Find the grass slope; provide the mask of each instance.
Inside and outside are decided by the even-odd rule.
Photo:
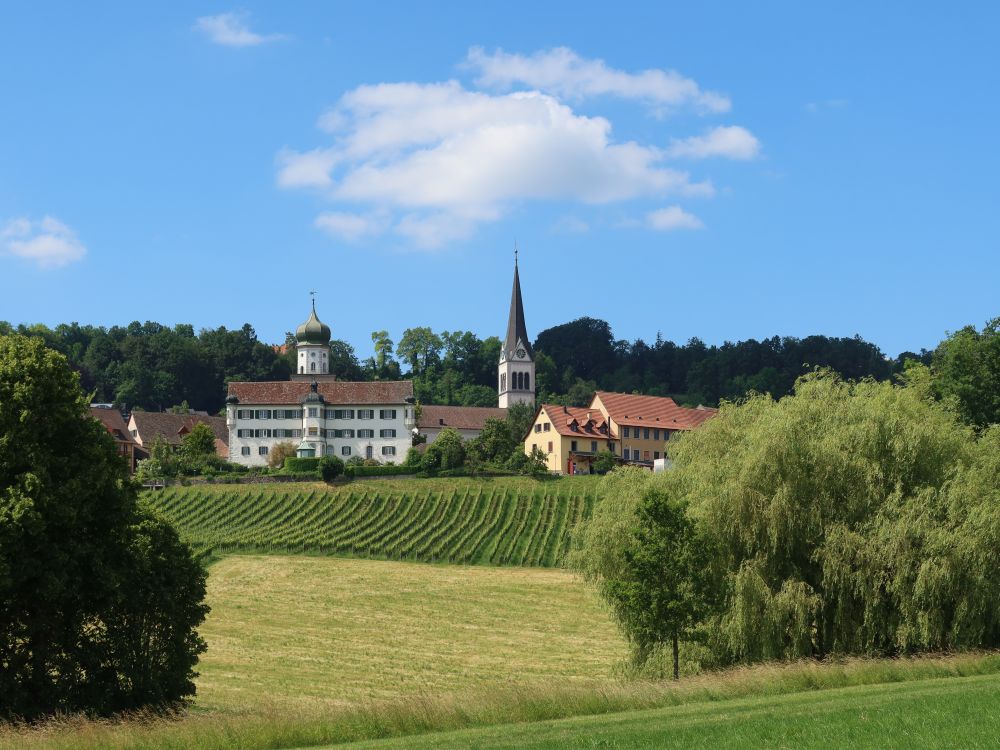
[[[199,667],[198,704],[202,708],[236,710],[266,702],[287,707],[335,706],[420,695],[484,690],[493,685],[592,684],[606,679],[625,654],[624,644],[593,592],[568,572],[558,570],[448,566],[307,556],[234,555],[214,563],[208,581],[208,600],[213,610],[201,631],[210,646]]]
[[[336,746],[340,747],[382,749],[398,748],[447,750],[453,748],[552,750],[559,748],[731,748],[738,750],[757,748],[995,748],[1000,737],[1000,675],[953,678],[883,685],[871,685],[775,697],[738,699],[730,701],[515,725],[507,725]]]
[[[551,567],[559,565],[569,546],[572,530],[592,509],[596,493],[596,477],[570,477],[548,481],[514,478],[361,481],[334,488],[321,484],[264,485],[214,485],[170,488],[145,494],[147,499],[161,511],[196,549],[212,549],[220,553],[239,551],[313,553],[430,562]]]

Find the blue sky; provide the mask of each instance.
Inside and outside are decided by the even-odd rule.
[[[519,247],[529,333],[585,315],[607,319],[619,338],[722,341],[774,335],[862,335],[890,354],[936,344],[946,331],[1000,315],[998,103],[1000,56],[995,40],[1000,5],[970,3],[950,9],[928,3],[758,3],[228,4],[175,2],[161,6],[37,3],[0,6],[0,318],[16,322],[123,324],[135,319],[209,327],[252,323],[263,340],[277,341],[306,316],[310,289],[316,289],[319,315],[365,356],[373,329],[387,329],[394,338],[414,324],[491,335],[504,331],[514,239]]]

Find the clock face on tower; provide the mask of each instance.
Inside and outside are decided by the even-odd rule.
[[[522,359],[525,357],[526,353],[524,349],[522,348],[518,348],[514,354],[518,357],[516,358]]]

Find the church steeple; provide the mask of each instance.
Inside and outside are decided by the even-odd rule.
[[[530,340],[527,333],[520,285],[517,255],[518,251],[515,244],[515,266],[507,330],[501,351],[498,367],[498,400],[500,408],[506,408],[513,404],[522,402],[534,404],[534,388],[535,368]]]
[[[508,359],[513,358],[519,342],[529,357],[533,356],[526,328],[519,277],[519,272],[517,260],[517,252],[515,248],[515,267],[507,330],[504,345],[505,354]]]

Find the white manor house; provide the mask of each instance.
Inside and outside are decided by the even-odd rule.
[[[487,417],[501,416],[509,405],[519,402],[535,403],[535,369],[525,322],[516,260],[507,332],[498,366],[498,408],[456,407],[426,407],[418,425],[412,380],[359,382],[339,381],[329,371],[330,327],[318,320],[314,303],[308,320],[295,330],[297,371],[289,381],[251,382],[230,382],[226,404],[226,422],[229,433],[229,460],[249,466],[266,466],[270,450],[278,443],[293,442],[300,457],[337,456],[346,461],[351,458],[374,459],[382,463],[401,463],[419,430],[431,443],[445,426],[467,427],[459,431],[465,438],[476,435]]]

